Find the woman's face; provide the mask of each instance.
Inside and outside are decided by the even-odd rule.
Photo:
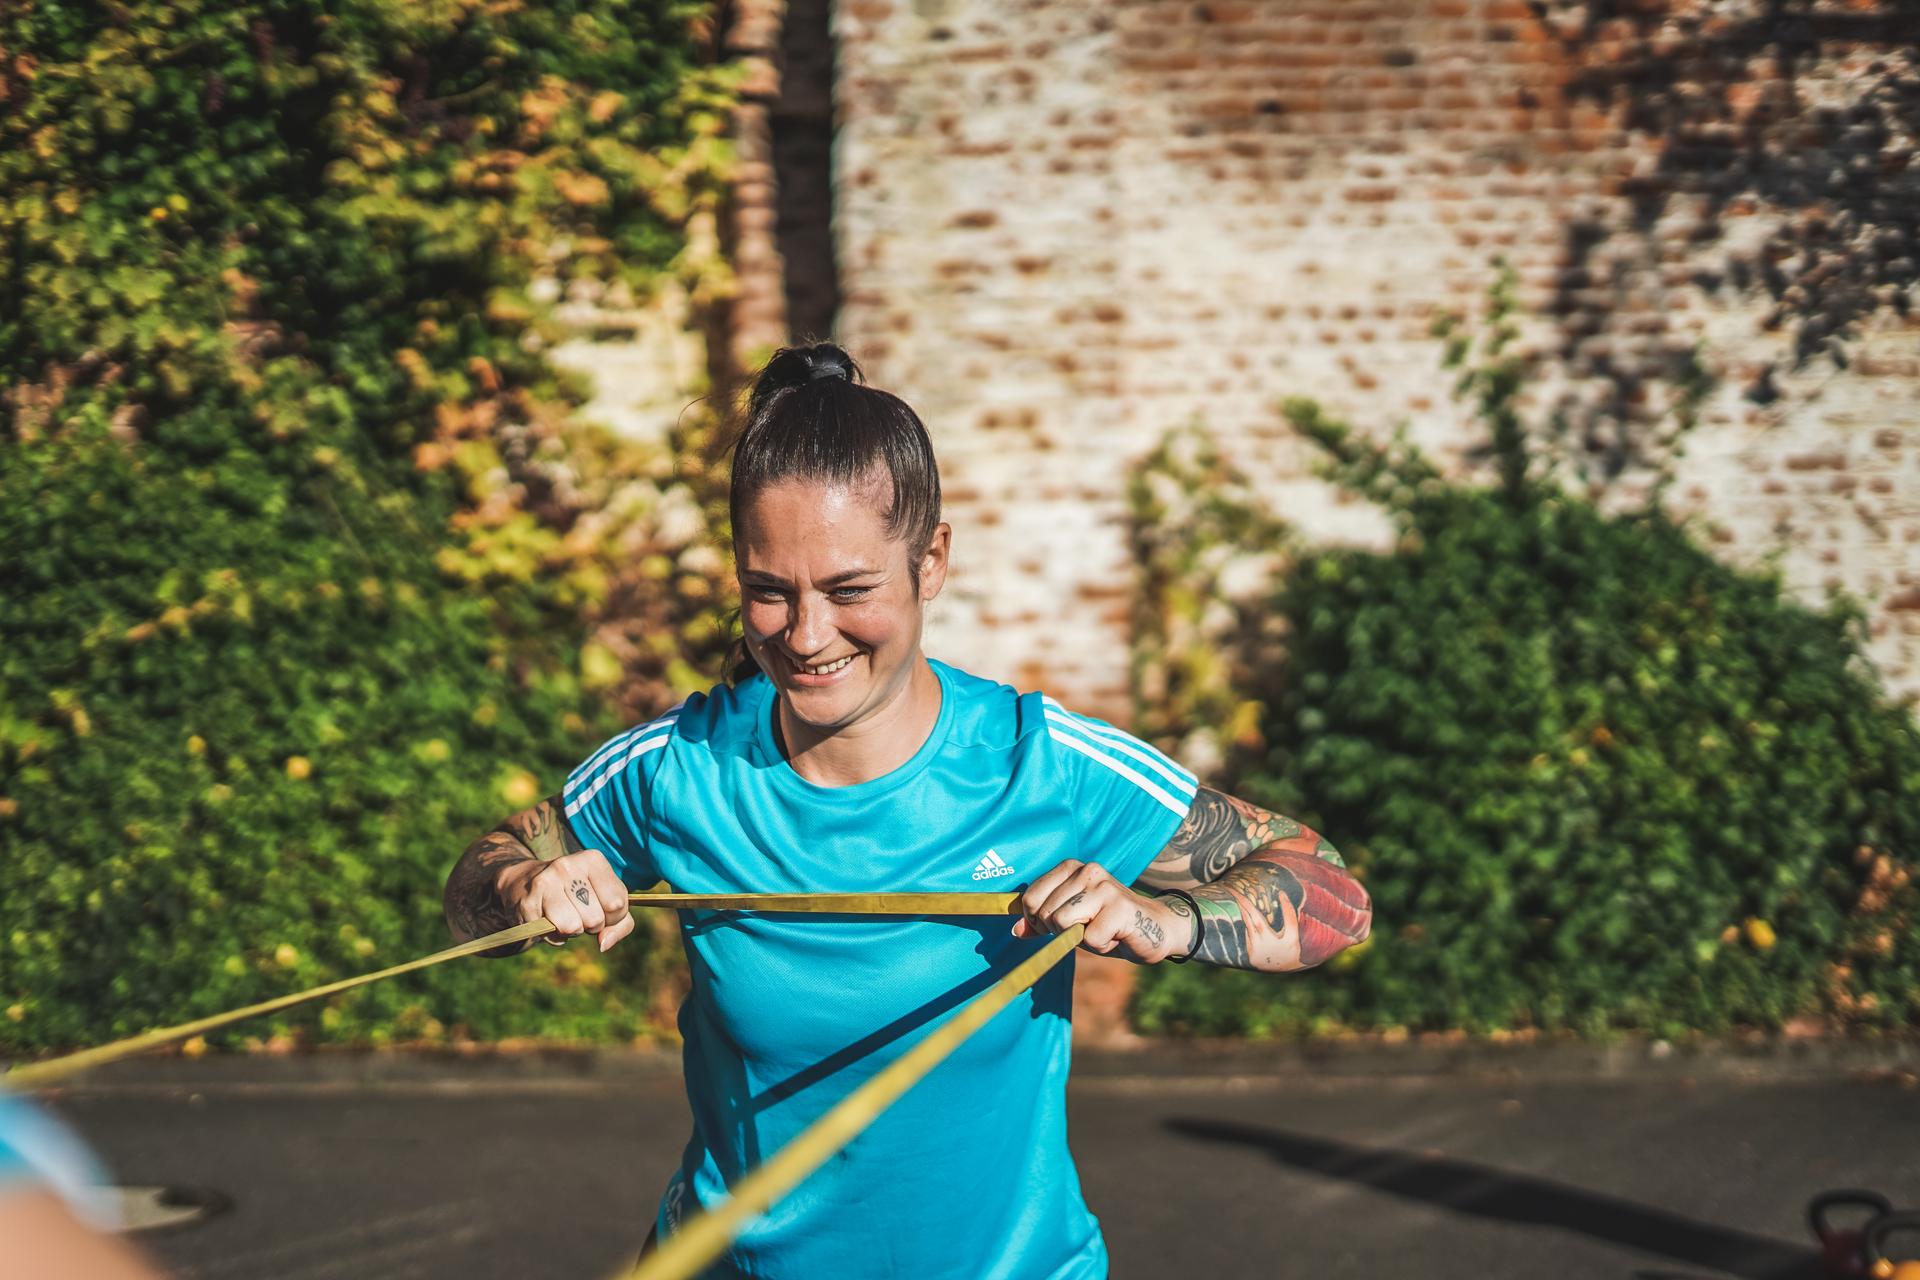
[[[937,595],[944,581],[950,530],[942,523],[921,559],[917,590],[909,566],[907,543],[889,536],[882,513],[891,495],[885,477],[877,474],[858,484],[837,484],[795,479],[768,486],[747,506],[738,538],[743,627],[748,648],[794,715],[817,730],[834,731],[859,722],[903,693],[920,655],[924,603]]]

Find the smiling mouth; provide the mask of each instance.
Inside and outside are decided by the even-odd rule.
[[[828,675],[840,670],[850,664],[857,655],[849,655],[840,659],[816,665],[804,665],[790,658],[789,661],[796,671],[802,674],[817,676]]]

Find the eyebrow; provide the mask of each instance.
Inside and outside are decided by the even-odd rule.
[[[842,572],[823,579],[815,585],[822,587],[834,587],[859,578],[878,575],[882,570],[874,568],[860,568]],[[747,570],[742,572],[742,578],[752,581],[780,584],[783,580],[774,575],[758,571]]]

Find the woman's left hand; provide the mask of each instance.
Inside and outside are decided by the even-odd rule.
[[[1178,914],[1158,898],[1134,892],[1099,865],[1068,859],[1036,879],[1014,903],[1021,917],[1012,928],[1016,937],[1032,937],[1058,933],[1077,923],[1087,925],[1082,947],[1100,954],[1116,955],[1143,965],[1185,954],[1192,940],[1192,917]]]

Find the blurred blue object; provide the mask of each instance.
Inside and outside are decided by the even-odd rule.
[[[33,1186],[54,1192],[87,1224],[101,1230],[115,1230],[120,1225],[114,1199],[108,1192],[104,1171],[81,1140],[51,1115],[24,1099],[0,1093],[0,1196]]]

